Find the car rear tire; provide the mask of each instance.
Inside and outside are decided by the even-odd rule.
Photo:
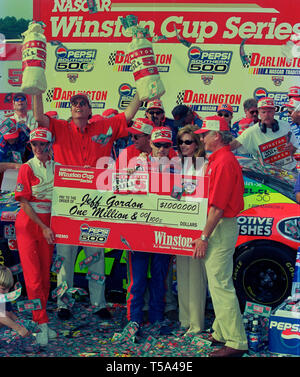
[[[234,283],[241,308],[243,312],[246,301],[250,301],[269,306],[273,308],[279,305],[286,297],[290,295],[292,284],[295,265],[296,251],[278,243],[272,243],[268,241],[249,243],[240,254],[236,257],[234,265],[233,276]]]

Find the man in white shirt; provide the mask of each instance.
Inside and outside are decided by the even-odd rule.
[[[286,122],[280,120],[278,121],[274,119],[275,111],[274,99],[265,97],[258,101],[258,108],[260,121],[247,129],[238,137],[230,143],[231,150],[234,150],[242,146],[263,164],[273,164],[288,170],[293,170],[296,166],[296,162],[293,156],[298,147],[298,142],[291,130],[290,125]]]
[[[31,130],[32,130],[37,127],[37,124],[34,118],[32,111],[28,111],[28,105],[27,98],[25,94],[21,92],[14,94],[13,99],[13,104],[14,114],[8,117],[15,119],[18,124],[24,124]]]

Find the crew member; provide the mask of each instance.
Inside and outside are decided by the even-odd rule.
[[[298,146],[297,140],[291,131],[290,125],[286,122],[280,120],[278,121],[274,119],[275,109],[274,101],[272,98],[264,97],[258,101],[259,116],[260,120],[259,122],[245,130],[240,136],[232,141],[230,145],[232,151],[242,146],[255,157],[259,159],[263,164],[266,163],[264,157],[262,145],[282,137],[286,137],[287,142],[284,151],[289,151],[290,159],[286,163],[284,159],[272,162],[273,164],[281,166],[287,170],[293,170],[296,166],[296,160],[292,157]],[[274,158],[276,159],[281,156],[277,153]],[[282,160],[285,165],[279,165]]]
[[[29,300],[40,299],[41,305],[41,309],[32,311],[34,321],[38,324],[40,331],[37,335],[36,339],[39,344],[46,345],[48,340],[56,337],[56,332],[50,329],[47,324],[49,321],[46,309],[50,286],[50,269],[52,261],[54,234],[50,227],[52,193],[53,189],[55,163],[51,157],[51,150],[52,134],[48,129],[42,128],[37,128],[30,132],[30,141],[34,155],[34,157],[20,167],[18,176],[15,194],[15,199],[20,202],[21,208],[17,215],[15,225],[18,248],[24,276],[27,294]]]

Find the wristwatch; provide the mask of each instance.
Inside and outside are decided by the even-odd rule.
[[[202,241],[204,241],[208,242],[209,238],[210,237],[205,236],[202,232],[200,239],[201,238]]]

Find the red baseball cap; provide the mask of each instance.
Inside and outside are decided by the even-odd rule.
[[[259,100],[257,105],[258,109],[272,108],[275,108],[274,101],[274,99],[269,97],[264,97],[260,99]]]
[[[298,86],[293,86],[289,88],[288,96],[291,97],[300,97],[300,87]]]
[[[154,142],[167,142],[172,144],[172,132],[170,128],[168,127],[155,127],[152,132],[151,135],[151,141]]]
[[[164,108],[161,100],[160,99],[156,99],[152,101],[150,101],[147,103],[147,107],[146,111],[150,110],[151,109],[155,109],[153,108],[159,109],[163,111],[164,111]]]
[[[146,118],[137,118],[134,122],[132,126],[127,128],[127,131],[134,134],[145,134],[150,135],[155,125],[152,121]]]
[[[47,128],[40,127],[36,128],[30,132],[30,142],[33,141],[51,142],[52,140],[52,134],[49,130],[48,128]]]
[[[226,111],[232,114],[233,114],[233,109],[231,105],[224,103],[225,104],[220,104],[217,109],[217,112],[222,111]]]
[[[202,127],[198,130],[193,133],[200,134],[209,131],[229,131],[229,126],[227,122],[224,118],[225,117],[220,117],[216,115],[214,116],[210,116],[205,118],[203,121]]]
[[[14,139],[18,137],[20,132],[20,130],[17,126],[16,123],[17,123],[15,119],[13,118],[7,118],[11,121],[16,125],[11,127],[9,131],[4,134],[3,137],[5,140]]]

